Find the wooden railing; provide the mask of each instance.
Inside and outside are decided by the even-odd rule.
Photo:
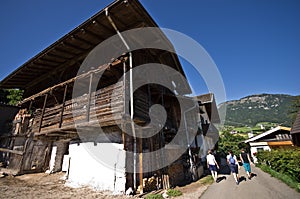
[[[34,133],[41,133],[49,131],[58,131],[61,129],[69,128],[70,129],[75,128],[75,124],[84,124],[88,125],[92,123],[99,123],[103,127],[115,125],[121,122],[122,116],[124,112],[124,89],[123,82],[118,82],[118,83],[101,89],[95,92],[91,93],[91,95],[85,94],[76,98],[68,100],[61,104],[49,108],[45,108],[44,111],[40,109],[35,112],[33,127],[32,129]]]

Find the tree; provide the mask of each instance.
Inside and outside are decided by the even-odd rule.
[[[240,149],[246,146],[245,145],[243,142],[246,139],[242,136],[237,134],[232,134],[230,133],[232,129],[230,128],[226,128],[222,133],[220,136],[218,144],[218,150],[220,153],[227,154],[229,150],[232,150],[235,155],[236,153],[236,155],[240,153]]]
[[[7,89],[8,92],[7,97],[9,106],[10,105],[17,105],[22,99],[23,94],[23,90],[17,89]]]

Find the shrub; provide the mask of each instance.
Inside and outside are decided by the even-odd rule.
[[[288,175],[289,176],[297,182],[300,183],[300,166],[299,168],[300,162],[300,148],[287,148],[283,149],[278,149],[270,151],[261,151],[257,153],[257,156],[259,164],[268,166],[273,170],[282,174]]]
[[[205,185],[209,185],[213,183],[214,181],[213,177],[210,175],[208,175],[204,177],[199,180],[199,183]]]
[[[162,195],[160,194],[148,194],[146,197],[146,199],[164,199]]]
[[[182,193],[180,190],[173,189],[169,189],[167,192],[167,195],[173,197],[179,196],[183,194]]]

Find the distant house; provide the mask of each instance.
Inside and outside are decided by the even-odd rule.
[[[300,146],[300,110],[297,115],[296,119],[292,127],[291,131],[292,141],[295,146]]]
[[[256,160],[255,155],[258,151],[265,150],[270,150],[275,148],[291,146],[293,145],[292,140],[291,133],[290,135],[291,128],[288,127],[278,126],[277,127],[267,131],[263,133],[246,140],[246,141],[243,142],[246,143],[250,145],[251,156],[253,156],[255,162]]]

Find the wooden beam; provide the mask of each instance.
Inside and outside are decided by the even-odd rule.
[[[45,95],[44,103],[43,107],[40,121],[39,126],[38,132],[42,131],[41,130],[42,123],[44,114],[45,112],[46,104],[48,96],[48,94]]]
[[[87,51],[89,49],[85,49],[81,47],[80,47],[77,45],[70,43],[66,41],[62,43],[64,44],[63,45],[67,46],[76,50],[80,52],[78,53],[83,53]]]
[[[87,104],[87,111],[86,115],[87,113],[86,118],[87,122],[91,121],[90,120],[90,107],[91,99],[92,89],[93,73],[90,73],[89,89]]]
[[[56,64],[54,65],[60,64],[58,65],[65,63],[63,61],[61,62],[54,60],[48,59],[50,58],[45,58],[45,54],[44,57],[43,57],[39,59],[43,62],[48,62]],[[46,56],[48,56],[47,53]]]
[[[0,148],[1,153],[2,152],[6,152],[15,154],[19,155],[23,155],[23,151],[12,150],[4,148]]]
[[[286,141],[280,141],[268,142],[268,145],[271,146],[292,146],[293,145],[292,141],[288,140]]]
[[[140,138],[139,139],[139,172],[140,188],[140,193],[143,193],[143,151],[142,140],[144,139]],[[140,129],[140,133],[142,131],[140,127],[139,131]]]
[[[33,100],[30,100],[30,102],[28,110],[30,113],[30,111],[32,108]]]
[[[65,103],[66,97],[68,87],[67,83],[65,86],[63,98],[63,103],[62,104],[60,117],[59,128],[61,128],[63,120],[63,116]]]
[[[95,44],[85,39],[81,38],[78,36],[74,35],[73,38],[81,42],[91,46],[95,46]]]
[[[126,141],[126,132],[123,130],[127,127],[124,125],[127,125],[123,123],[121,124],[122,132],[122,136],[123,146],[123,150],[126,151],[127,150]]]
[[[46,73],[33,81],[31,83],[27,84],[29,85],[25,88],[28,89],[36,85],[37,84],[38,84],[42,81],[43,81],[49,77],[49,75],[56,75],[62,72],[65,68],[63,67],[56,67],[55,65],[56,69],[49,73]],[[76,56],[76,59],[70,59],[70,60],[65,62],[63,65],[66,66],[70,66],[74,65],[79,61],[82,59],[82,60],[86,57],[87,53],[83,53]]]
[[[80,78],[83,78],[90,75],[92,73],[98,73],[102,71],[105,71],[109,66],[113,66],[117,65],[122,61],[115,59],[110,65],[109,63],[98,67],[97,69],[92,70],[88,72],[72,78],[64,82],[57,84],[52,87],[46,89],[36,94],[24,99],[24,100],[19,103],[19,104],[23,104],[30,100],[32,100],[38,97],[43,95],[44,94],[49,92],[54,89],[58,87],[63,86],[66,84],[69,84],[75,81]]]

